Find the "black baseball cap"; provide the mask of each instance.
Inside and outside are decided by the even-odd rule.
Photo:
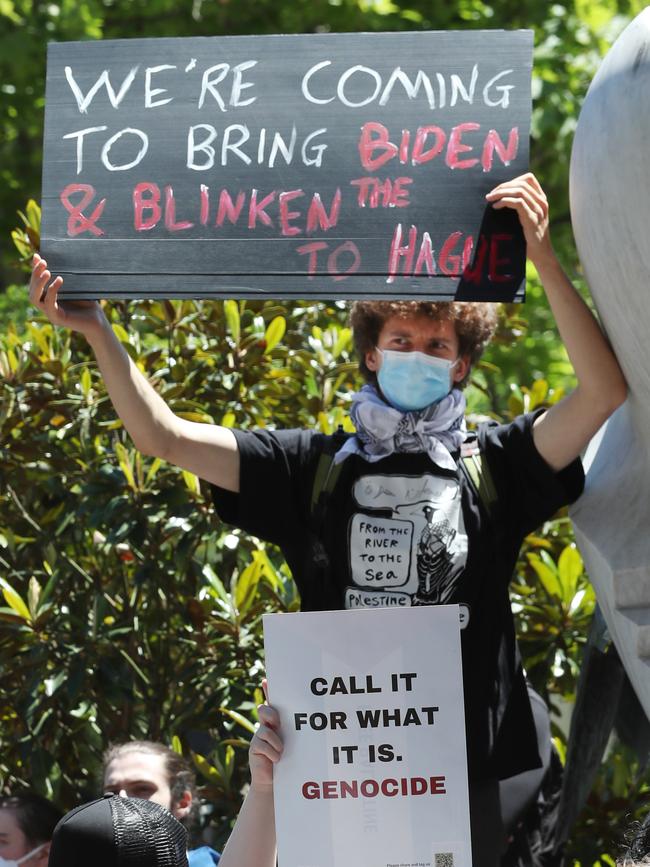
[[[101,798],[75,808],[63,817],[54,830],[48,863],[48,867],[137,867],[187,867],[187,831],[164,807],[153,802],[136,798],[123,798],[113,794],[108,794]]]

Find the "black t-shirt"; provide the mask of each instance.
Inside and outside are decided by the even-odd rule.
[[[214,502],[221,519],[280,546],[300,591],[304,610],[460,603],[469,779],[509,776],[539,764],[534,728],[517,650],[507,589],[523,538],[563,506],[579,497],[585,480],[579,459],[559,473],[553,472],[536,450],[531,433],[535,415],[530,413],[507,425],[484,425],[479,430],[480,449],[498,495],[488,511],[459,465],[455,471],[440,468],[425,454],[394,454],[373,464],[356,455],[346,457],[322,518],[315,527],[311,504],[315,475],[322,452],[332,450],[327,436],[309,431],[235,431],[241,459],[239,495],[213,487]],[[316,530],[329,562],[327,569],[314,566],[314,535]]]

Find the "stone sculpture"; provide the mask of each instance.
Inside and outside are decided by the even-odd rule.
[[[571,212],[577,248],[597,310],[629,383],[629,399],[606,424],[589,447],[585,462],[587,481],[585,493],[571,512],[577,539],[609,631],[646,715],[650,718],[650,153],[650,6],[625,29],[603,61],[586,95],[575,135],[570,170]]]

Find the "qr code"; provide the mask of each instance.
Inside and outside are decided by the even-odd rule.
[[[434,867],[454,867],[454,857],[453,853],[446,852],[448,853],[435,853],[434,858]]]

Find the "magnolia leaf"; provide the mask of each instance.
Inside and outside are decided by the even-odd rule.
[[[128,344],[129,342],[129,336],[127,332],[123,326],[118,323],[112,323],[112,328],[115,334],[120,342]]]
[[[180,411],[180,410],[175,413],[180,417],[193,422],[207,424],[212,424],[214,419],[206,413],[195,411]]]
[[[262,563],[258,560],[254,560],[241,573],[238,578],[235,585],[234,596],[235,605],[237,609],[241,614],[245,613],[254,599],[255,593],[262,571]]]
[[[220,707],[219,711],[240,725],[252,734],[255,734],[255,725],[245,717],[237,712],[228,708]]]
[[[286,319],[282,316],[276,316],[271,322],[265,332],[266,350],[267,353],[272,351],[281,340],[285,333],[286,329]]]
[[[0,610],[0,621],[4,622],[8,622],[14,624],[24,624],[24,618],[16,614],[12,609],[3,607]]]
[[[201,774],[212,782],[221,784],[223,781],[223,777],[215,767],[206,759],[198,753],[192,752],[192,758],[197,768]]]
[[[508,399],[508,409],[510,413],[513,417],[522,414],[524,411],[524,403],[522,399],[515,394],[511,394]]]
[[[548,393],[549,386],[547,381],[543,379],[537,379],[533,384],[530,390],[530,394],[531,398],[530,405],[531,410],[543,403]]]
[[[88,367],[84,367],[81,373],[80,380],[81,389],[84,396],[87,398],[91,390],[92,385],[92,381],[90,372]]]
[[[30,246],[25,239],[27,234],[20,230],[13,230],[11,233],[11,237],[17,250],[19,252],[21,259],[25,259],[29,258],[32,251]]]
[[[562,589],[557,576],[551,567],[545,563],[535,554],[528,554],[528,560],[547,593],[553,597],[562,598]]]
[[[67,671],[64,670],[51,677],[44,680],[45,691],[47,696],[51,697],[65,681],[67,678]]]
[[[568,545],[563,550],[560,555],[558,562],[558,571],[563,591],[563,600],[568,604],[572,601],[575,595],[578,581],[583,572],[583,564],[582,559],[577,549],[573,545]]]
[[[261,687],[256,687],[254,691],[254,714],[256,719],[259,719],[259,715],[257,711],[257,707],[265,703],[266,697]]]
[[[120,654],[148,687],[150,684],[150,680],[140,667],[133,659],[122,647],[119,651]]]
[[[532,546],[548,549],[552,549],[552,544],[546,539],[533,533],[534,534],[529,534],[526,538],[526,543]]]
[[[250,743],[249,741],[243,738],[227,738],[220,741],[224,745],[229,745],[240,748],[248,750]]]
[[[229,601],[229,596],[223,584],[210,564],[206,562],[202,569],[202,573],[216,592],[223,601]]]
[[[334,358],[338,358],[344,349],[350,344],[352,336],[352,332],[350,328],[343,328],[338,332],[338,336],[335,344],[332,350],[332,354]]]
[[[239,308],[237,302],[233,300],[226,300],[224,303],[224,312],[228,329],[231,336],[235,344],[239,344],[240,339],[241,327]]]
[[[497,374],[501,374],[501,370],[497,365],[486,360],[482,358],[477,366],[480,368]]]
[[[26,215],[29,226],[35,231],[40,233],[41,219],[41,207],[32,199],[30,199],[27,204],[26,209]]]
[[[51,354],[51,345],[46,334],[46,327],[41,327],[33,323],[29,323],[28,328],[29,337],[34,340],[38,345],[41,351],[45,357],[49,358]]]
[[[117,442],[115,444],[115,451],[118,458],[119,465],[127,481],[127,483],[134,491],[137,490],[131,461],[127,450],[121,443]]]
[[[28,586],[28,596],[27,598],[29,611],[32,619],[36,618],[41,592],[41,587],[37,579],[33,575],[30,579]],[[50,569],[49,574],[52,574]],[[50,564],[43,564],[46,566]]]
[[[231,780],[234,769],[235,757],[235,753],[234,748],[230,745],[226,745],[225,756],[225,761],[226,779],[229,785]]]
[[[155,477],[159,469],[162,464],[162,460],[159,458],[155,458],[152,462],[147,473],[145,480],[145,484],[147,487]]]
[[[194,474],[186,470],[182,470],[182,475],[186,486],[192,493],[196,494],[200,494],[200,485],[198,477]]]
[[[5,581],[0,578],[0,583],[2,587],[5,600],[12,610],[22,618],[30,624],[32,619],[28,607],[19,594]]]
[[[319,430],[328,435],[333,434],[334,426],[327,413],[320,411],[317,417]]]

